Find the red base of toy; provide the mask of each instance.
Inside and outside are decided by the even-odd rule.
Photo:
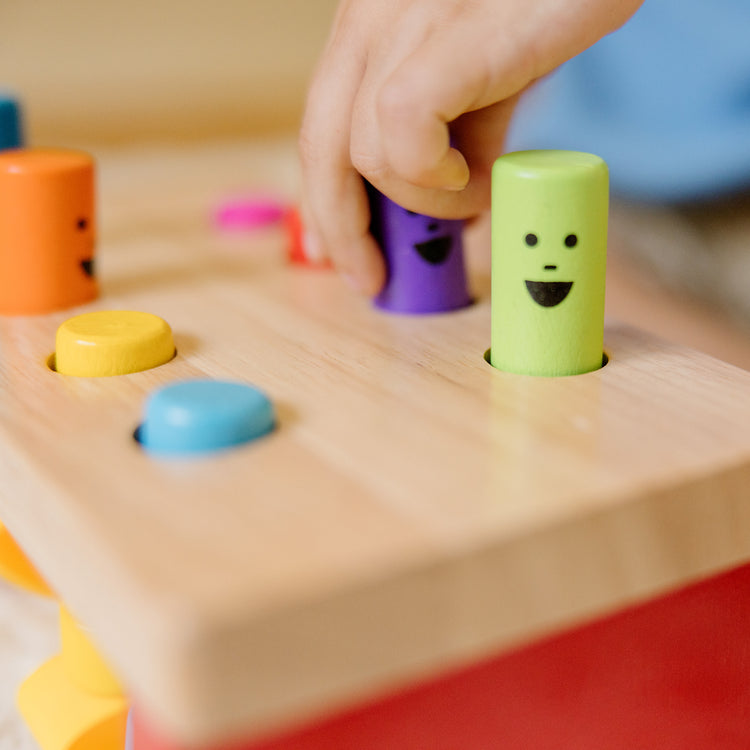
[[[232,745],[232,750],[512,750],[636,750],[640,748],[748,750],[750,740],[750,564],[646,604],[411,689],[360,708],[269,739]],[[178,746],[157,739],[137,719],[134,750],[179,750]]]

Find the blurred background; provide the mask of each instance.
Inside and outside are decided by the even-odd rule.
[[[307,82],[325,40],[337,0],[131,0],[127,3],[96,0],[2,0],[0,7],[0,87],[14,91],[23,103],[29,144],[115,143],[142,140],[188,141],[192,140],[252,136],[282,131],[295,132],[301,116]]]

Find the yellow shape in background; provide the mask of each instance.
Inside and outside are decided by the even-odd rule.
[[[47,662],[29,677],[21,686],[18,696],[18,707],[32,734],[42,750],[122,750],[124,746],[128,709],[127,701],[122,697],[112,697],[97,695],[80,690],[69,680],[62,656],[58,655]]]
[[[61,655],[62,661],[68,680],[79,689],[96,695],[112,697],[122,696],[123,692],[120,682],[106,663],[83,629],[62,605],[60,609]]]
[[[0,520],[0,576],[13,584],[39,595],[52,597],[53,595],[49,588],[12,537],[2,522]]]

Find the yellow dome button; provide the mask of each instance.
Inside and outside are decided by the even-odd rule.
[[[59,327],[56,335],[55,368],[60,374],[85,377],[97,377],[119,375],[138,372],[164,364],[173,358],[175,349],[171,328],[164,320],[153,314],[133,311],[98,311],[83,314],[69,319]]]

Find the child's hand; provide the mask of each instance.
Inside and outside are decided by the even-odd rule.
[[[310,90],[300,143],[305,189],[305,217],[311,250],[328,254],[356,287],[369,294],[377,293],[385,278],[381,254],[368,232],[369,210],[361,175],[399,204],[411,210],[442,218],[467,218],[489,208],[491,167],[500,152],[509,120],[518,96],[526,87],[625,22],[643,0],[342,0],[326,50]]]

